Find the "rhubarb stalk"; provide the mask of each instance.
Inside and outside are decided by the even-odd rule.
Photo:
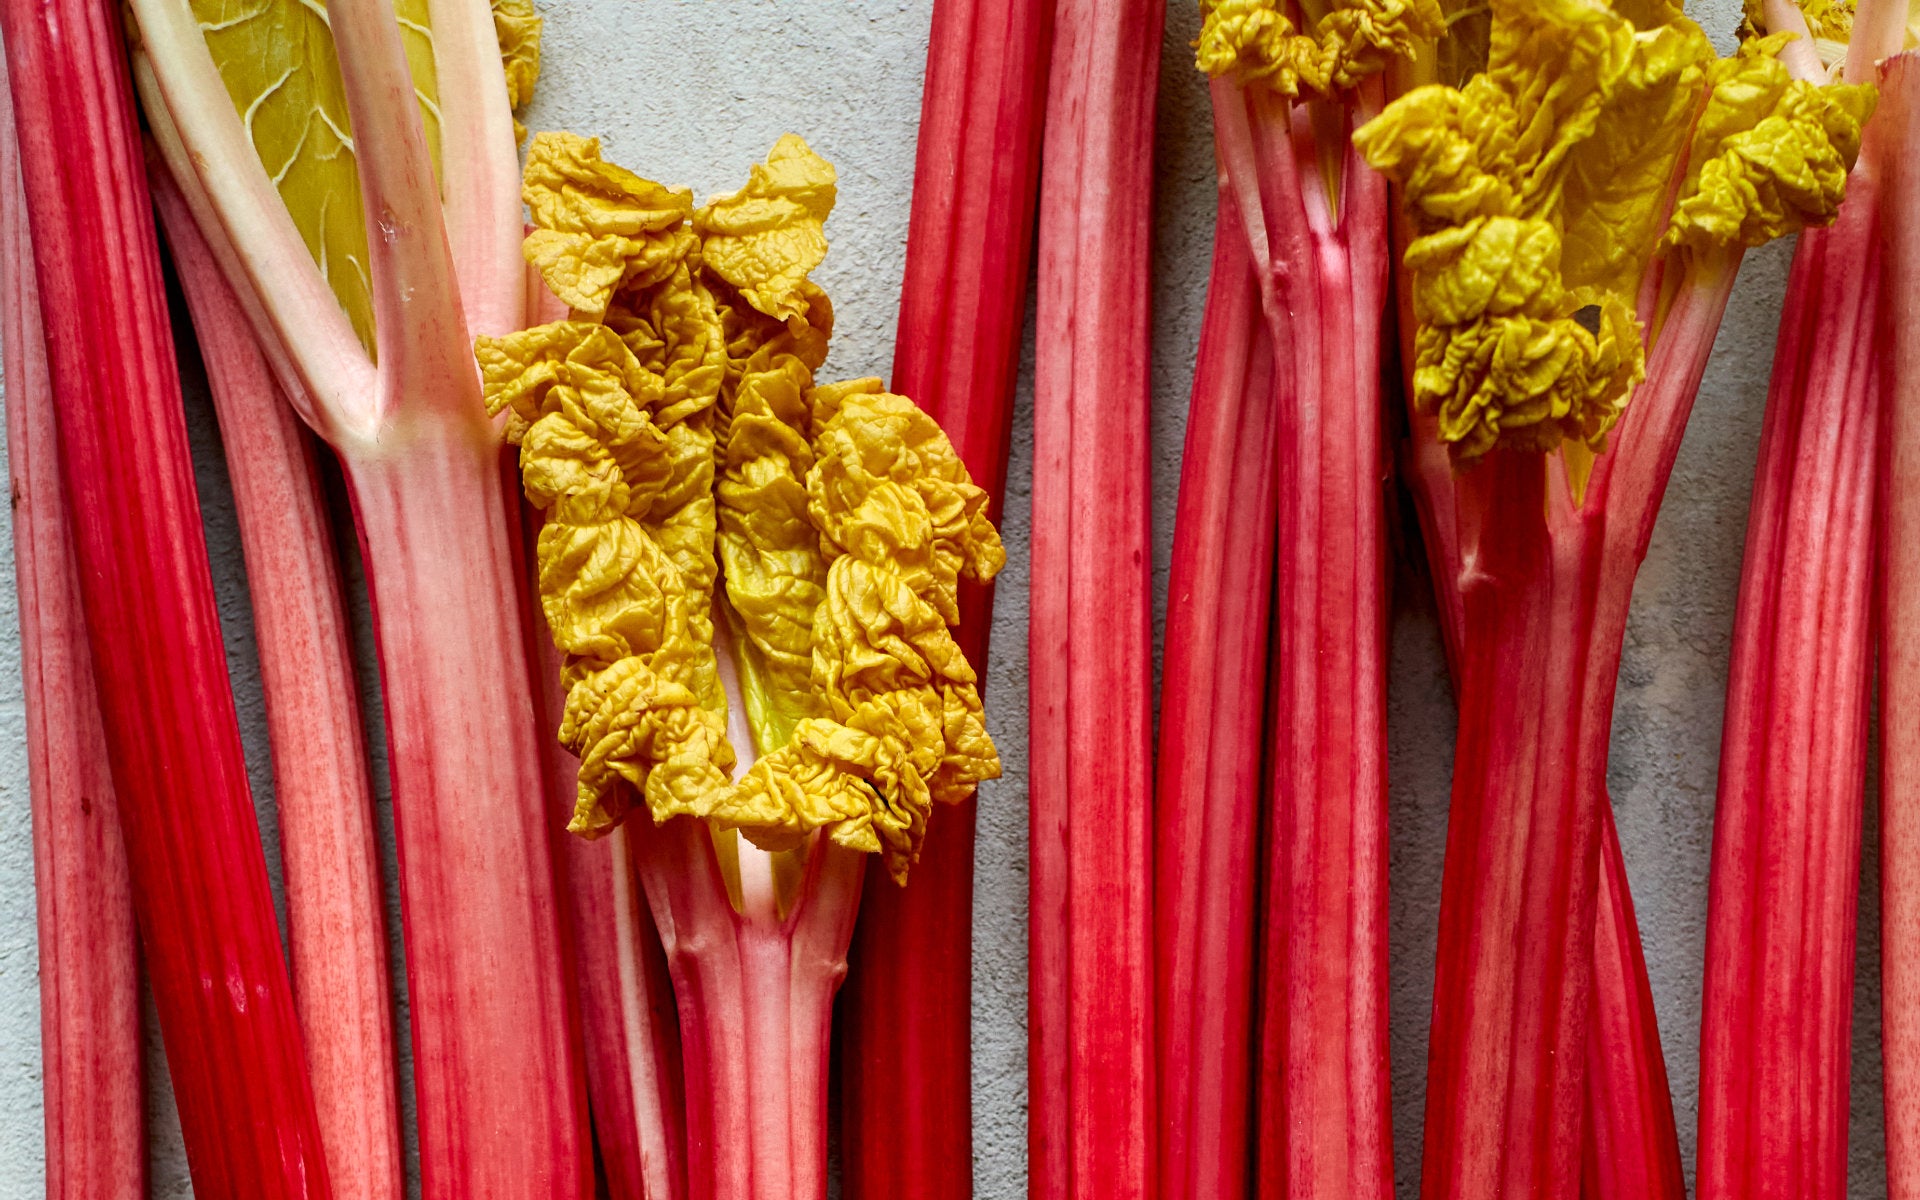
[[[1882,78],[1882,102],[1876,135],[1886,152],[1883,219],[1886,242],[1885,313],[1891,384],[1882,476],[1880,663],[1882,942],[1882,995],[1888,1194],[1896,1200],[1920,1198],[1920,987],[1920,816],[1920,607],[1920,356],[1907,333],[1920,318],[1920,177],[1913,168],[1920,155],[1920,57],[1908,51],[1889,60]]]
[[[1067,0],[1056,7],[1040,205],[1030,633],[1030,1166],[1032,1196],[1046,1200],[1086,1197],[1120,1200],[1154,1194],[1156,1127],[1152,980],[1151,701],[1148,372],[1153,122],[1162,16],[1160,0]]]
[[[89,0],[1,4],[39,293],[62,301],[43,310],[50,384],[58,412],[58,441],[105,736],[145,953],[196,1192],[209,1200],[330,1195],[307,1069],[247,780],[199,516],[118,10]],[[103,326],[100,303],[110,303],[115,319]]]
[[[1245,239],[1252,248],[1276,369],[1274,473],[1281,481],[1272,532],[1277,545],[1263,913],[1254,1184],[1260,1195],[1381,1197],[1392,1193],[1387,1039],[1384,473],[1378,349],[1388,275],[1386,183],[1352,149],[1351,132],[1381,110],[1380,70],[1443,28],[1438,6],[1341,3],[1296,34],[1279,6],[1213,4],[1198,43],[1198,63],[1211,74],[1217,149]],[[1373,29],[1364,45],[1346,42],[1356,20]]]
[[[989,495],[988,518],[999,521],[1032,247],[1052,5],[1042,0],[936,0],[933,7],[892,384],[943,425],[971,476]],[[843,1189],[850,1200],[873,1200],[910,1195],[922,1200],[964,1200],[972,1194],[971,1058],[974,801],[969,798],[943,814],[904,890],[868,880],[852,948],[849,981],[837,1007]],[[992,589],[968,584],[961,589],[956,639],[976,669],[984,671],[992,611]]]
[[[1872,123],[1835,225],[1802,234],[1789,278],[1755,476],[1728,686],[1710,882],[1701,1043],[1698,1193],[1702,1200],[1784,1197],[1836,1200],[1846,1195],[1855,926],[1871,677],[1871,621],[1875,531],[1875,469],[1885,404],[1879,244],[1884,149]],[[1857,40],[1849,51],[1848,78],[1870,80],[1883,49]]]
[[[216,249],[290,396],[341,457],[351,492],[374,607],[397,824],[423,1186],[428,1197],[576,1197],[591,1191],[582,1063],[563,976],[562,930],[516,577],[517,510],[504,491],[496,440],[471,363],[470,336],[517,327],[525,310],[513,133],[491,10],[472,0],[430,5],[444,211],[393,5],[386,0],[335,0],[327,14],[353,140],[348,156],[364,213],[365,299],[342,282],[344,311],[248,137],[271,123],[243,122],[208,39],[249,37],[246,23],[200,27],[183,6],[143,0],[134,6],[151,75],[149,115],[179,142],[168,160]],[[223,67],[257,70],[231,40],[220,43]],[[248,76],[234,74],[236,93],[254,113],[253,96]],[[374,329],[370,356],[354,324],[363,317]]]
[[[1258,516],[1273,511],[1275,362],[1256,274],[1231,192],[1222,187],[1206,309],[1198,348],[1173,546],[1163,669],[1155,827],[1156,1050],[1161,1120],[1157,1145],[1160,1196],[1235,1198],[1246,1191],[1251,1136],[1256,867],[1263,771],[1273,526]]]
[[[294,986],[330,1175],[339,1196],[399,1198],[404,1192],[385,921],[373,816],[373,798],[350,654],[350,638],[313,444],[274,381],[245,318],[172,179],[157,165],[152,180],[157,209],[192,318],[221,430],[248,572],[280,827]]]
[[[33,834],[39,965],[46,1188],[48,1200],[143,1200],[146,1194],[142,1050],[135,919],[111,771],[101,749],[105,742],[57,453],[55,396],[51,385],[10,101],[0,87],[0,311],[0,341],[4,341],[7,440]]]
[[[1423,1191],[1431,1197],[1573,1196],[1580,1192],[1608,732],[1630,591],[1743,246],[1832,214],[1870,97],[1860,90],[1793,83],[1774,55],[1781,39],[1752,43],[1735,59],[1716,60],[1699,29],[1672,11],[1643,31],[1598,5],[1494,3],[1485,69],[1461,90],[1435,85],[1408,93],[1358,135],[1368,158],[1403,184],[1415,234],[1405,257],[1416,320],[1413,402],[1460,470],[1430,525],[1446,524],[1460,564],[1445,611],[1458,614],[1460,721],[1434,998]],[[1492,164],[1480,143],[1489,111],[1504,112],[1541,132],[1522,158]],[[1458,206],[1432,165],[1446,144],[1475,156],[1472,195]],[[1741,150],[1760,136],[1798,145],[1786,186]],[[1489,354],[1502,337],[1529,338],[1529,357]],[[1583,117],[1567,121],[1561,108],[1578,98]]]

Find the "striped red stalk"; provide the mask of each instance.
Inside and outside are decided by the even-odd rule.
[[[1156,1130],[1152,990],[1151,711],[1149,392],[1152,149],[1162,11],[1160,0],[1064,0],[1056,6],[1040,204],[1030,642],[1030,1176],[1035,1200],[1125,1200],[1154,1194]]]
[[[0,86],[0,336],[5,348],[6,430],[33,833],[38,937],[46,1186],[48,1200],[145,1200],[146,1182],[137,938],[127,862],[109,766],[55,441],[56,417],[10,103]]]
[[[1171,565],[1162,676],[1154,834],[1157,1068],[1159,1085],[1158,1194],[1164,1200],[1233,1200],[1247,1192],[1252,1130],[1256,867],[1267,721],[1266,695],[1274,537],[1274,449],[1275,363],[1253,263],[1231,191],[1221,188],[1213,257],[1190,405]]]
[[[128,852],[135,904],[196,1193],[206,1199],[329,1196],[330,1190],[304,1054],[247,781],[202,532],[117,7],[94,0],[11,0],[1,6],[40,294],[62,298],[43,310],[50,384],[59,416],[59,450],[101,703],[104,733]]]
[[[1874,119],[1888,173],[1882,194],[1886,262],[1885,313],[1891,385],[1881,484],[1880,771],[1883,1067],[1885,1090],[1888,1195],[1893,1200],[1920,1198],[1920,617],[1920,435],[1920,346],[1910,334],[1920,320],[1920,156],[1920,55],[1905,53],[1889,61],[1882,76],[1880,105]]]
[[[1882,340],[1876,334],[1880,289],[1874,128],[1871,124],[1836,224],[1802,233],[1788,284],[1755,477],[1729,681],[1714,832],[1702,1022],[1698,1194],[1702,1200],[1839,1199],[1846,1195],[1855,926],[1870,690],[1875,466],[1883,409]]]
[[[1267,290],[1265,310],[1280,367],[1276,384],[1278,511],[1269,779],[1256,1119],[1255,1187],[1261,1195],[1385,1197],[1392,1191],[1387,1034],[1384,451],[1379,382],[1379,347],[1388,276],[1386,183],[1351,150],[1351,133],[1382,107],[1380,81],[1362,83],[1349,105],[1325,106],[1320,114],[1258,85],[1248,89],[1223,76],[1212,83],[1218,149]]]
[[[933,9],[892,386],[939,420],[974,480],[991,498],[989,518],[999,522],[1032,245],[1052,4],[1047,0],[936,0]],[[934,821],[906,888],[895,887],[878,862],[869,865],[837,1038],[841,1090],[842,1183],[849,1200],[964,1200],[972,1194],[971,1083],[971,953],[975,800],[970,796]],[[990,587],[962,583],[957,641],[984,680],[992,605]]]
[[[161,0],[135,0],[144,52],[151,66],[149,116],[163,142],[178,138],[168,161],[215,246],[272,362],[307,419],[338,451],[347,476],[369,577],[380,658],[398,838],[423,1192],[428,1198],[581,1197],[592,1191],[583,1062],[565,976],[563,929],[516,565],[518,500],[510,496],[496,427],[486,416],[470,351],[472,335],[519,328],[525,315],[518,166],[490,9],[479,1],[434,6],[444,193],[431,167],[390,0],[336,0],[329,5],[367,220],[378,364],[365,353],[272,190],[188,10]]]
[[[340,580],[311,437],[280,392],[235,299],[177,187],[157,162],[151,171],[155,202],[192,320],[219,421],[247,569],[279,817],[294,985],[329,1169],[337,1194],[377,1200],[404,1196],[391,989],[371,787]]]
[[[1885,68],[1876,120],[1885,148],[1886,324],[1891,382],[1882,487],[1880,666],[1882,949],[1882,1004],[1888,1195],[1893,1200],[1920,1198],[1920,1035],[1920,875],[1920,684],[1920,552],[1920,349],[1906,333],[1920,317],[1920,143],[1920,55],[1909,52],[1892,59]]]

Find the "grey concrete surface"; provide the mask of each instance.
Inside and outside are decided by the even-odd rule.
[[[828,229],[834,250],[817,277],[833,295],[839,325],[825,378],[887,373],[905,237],[929,0],[807,5],[784,0],[541,0],[548,21],[546,66],[528,125],[603,135],[609,158],[701,193],[732,188],[781,132],[799,132],[840,169],[840,204]],[[1640,583],[1622,671],[1610,784],[1638,905],[1687,1158],[1692,1159],[1699,973],[1719,722],[1748,493],[1789,245],[1750,255],[1718,342]],[[1023,372],[1005,529],[1011,560],[1000,587],[987,694],[989,721],[1009,770],[982,793],[975,924],[975,1177],[979,1196],[1010,1199],[1024,1194],[1025,850],[1024,748],[1026,547],[1031,481],[1029,377]],[[1394,1119],[1402,1197],[1415,1195],[1428,1005],[1454,720],[1427,584],[1407,546],[1395,571],[1391,704]],[[1157,594],[1164,605],[1166,552],[1212,228],[1212,149],[1204,92],[1187,50],[1199,23],[1192,4],[1178,0],[1169,14],[1159,109],[1153,413]],[[43,1194],[35,936],[16,621],[12,587],[0,587],[0,1200]],[[203,381],[188,362],[189,414],[235,683],[270,859],[276,846],[260,699],[238,542]],[[1856,997],[1852,1196],[1882,1195],[1873,811],[1869,805]],[[154,1195],[189,1195],[156,1039],[152,1091]],[[1688,6],[1724,49],[1730,47],[1739,0],[1696,0]],[[363,682],[374,692],[361,603]],[[0,578],[11,578],[10,544],[0,546]]]

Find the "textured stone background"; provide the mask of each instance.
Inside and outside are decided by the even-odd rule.
[[[818,277],[833,295],[839,324],[827,378],[887,373],[905,234],[929,0],[812,4],[743,0],[720,7],[696,0],[545,0],[548,65],[529,125],[603,135],[610,158],[702,193],[732,188],[781,132],[801,132],[840,169],[840,206],[828,229],[835,249]],[[1789,246],[1749,255],[1704,385],[1636,597],[1620,687],[1610,782],[1639,910],[1675,1091],[1683,1149],[1693,1151],[1699,968],[1720,712],[1748,492]],[[1005,524],[1012,560],[1001,584],[987,706],[1009,773],[983,790],[975,948],[975,1128],[978,1195],[1008,1199],[1024,1195],[1025,817],[1023,767],[1026,535],[1030,486],[1030,396],[1024,376]],[[1396,568],[1391,694],[1395,1123],[1403,1197],[1415,1194],[1425,1046],[1453,720],[1432,606],[1409,545]],[[1199,22],[1186,0],[1169,14],[1160,105],[1154,399],[1157,581],[1163,590],[1187,393],[1202,305],[1213,215],[1211,137],[1203,90],[1186,50]],[[0,1197],[43,1195],[35,941],[25,764],[12,588],[0,586]],[[203,383],[187,363],[189,411],[230,655],[270,859],[276,851],[259,693],[237,536]],[[1868,816],[1856,1003],[1852,1195],[1884,1192],[1879,1089],[1874,814]],[[152,1055],[155,1196],[189,1194],[156,1042]],[[1730,46],[1739,0],[1696,0],[1688,6],[1724,49]]]

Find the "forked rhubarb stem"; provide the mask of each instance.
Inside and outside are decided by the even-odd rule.
[[[311,437],[280,393],[247,322],[170,175],[156,164],[151,173],[156,205],[193,322],[219,421],[246,560],[279,813],[296,1002],[311,1064],[316,1107],[337,1195],[394,1199],[404,1195],[391,990],[371,784],[351,659],[350,637]]]
[[[391,0],[334,0],[328,9],[350,116],[367,229],[378,366],[362,352],[261,167],[194,22],[175,5],[135,0],[158,103],[184,149],[170,160],[212,241],[229,244],[238,292],[264,339],[279,339],[276,367],[297,371],[287,390],[343,459],[369,575],[381,664],[400,861],[423,1188],[432,1200],[575,1198],[592,1191],[581,1049],[564,977],[564,943],[517,574],[518,502],[510,502],[495,426],[486,414],[471,354],[470,322],[518,324],[523,318],[525,269],[514,260],[521,215],[506,174],[514,149],[505,101],[461,101],[449,135],[469,139],[445,160],[447,208],[432,170]],[[437,54],[443,88],[503,88],[496,49],[477,64],[486,5],[435,0],[449,38]],[[473,209],[488,196],[499,212]]]

